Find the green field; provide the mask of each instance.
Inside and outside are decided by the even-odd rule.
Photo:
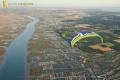
[[[120,45],[120,44],[112,40],[119,39],[117,37],[111,34],[106,33],[102,32],[97,34],[100,34],[104,39],[104,44],[105,42],[109,42],[115,45],[110,47],[111,48],[117,51],[120,51],[120,47],[119,49]],[[106,38],[107,35],[109,38]]]

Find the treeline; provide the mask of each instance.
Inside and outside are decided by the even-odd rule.
[[[107,16],[103,15],[94,15],[96,16],[84,17],[83,19],[71,20],[73,19],[69,20],[64,20],[61,22],[75,22],[75,24],[84,24],[82,23],[87,24],[100,24],[105,25],[109,26],[107,27],[116,25],[120,26],[120,16],[110,15],[105,15]],[[105,20],[105,18],[106,18],[106,19]]]
[[[113,33],[118,34],[120,35],[120,30],[114,30]]]

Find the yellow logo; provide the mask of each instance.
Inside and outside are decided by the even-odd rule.
[[[8,2],[7,4],[6,0],[3,0],[3,4],[4,8],[8,9]]]

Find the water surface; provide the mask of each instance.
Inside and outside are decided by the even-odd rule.
[[[26,29],[16,38],[11,42],[10,46],[6,49],[6,53],[3,64],[1,67],[0,72],[0,80],[25,80],[26,76],[25,75],[26,59],[27,53],[28,55],[27,46],[29,42],[29,40],[33,34],[35,30],[35,25],[39,20],[33,17],[29,16],[28,17],[33,20],[31,23],[27,24]]]

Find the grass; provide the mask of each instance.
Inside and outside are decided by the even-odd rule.
[[[2,59],[4,58],[0,58],[0,61],[4,60]]]
[[[0,56],[4,55],[5,51],[5,49],[4,48],[0,48]]]
[[[115,45],[110,47],[111,48],[115,50],[120,51],[120,47],[119,49],[120,45],[120,44],[116,42],[112,41],[119,38],[115,36],[114,37],[114,33],[113,35],[108,33],[103,33],[105,32],[101,33],[98,33],[103,37],[104,41],[105,42],[109,42]],[[106,36],[110,37],[108,38],[104,37]]]
[[[30,76],[33,77],[41,74],[42,72],[42,70],[40,69],[35,69],[30,71]]]

